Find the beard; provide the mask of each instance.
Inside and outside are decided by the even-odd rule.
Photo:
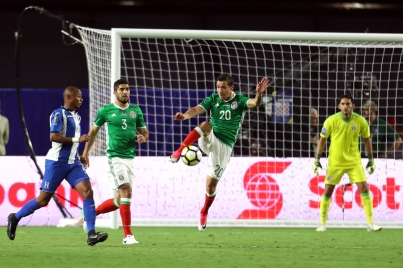
[[[119,102],[122,102],[120,103],[124,104],[128,103],[129,99],[130,98],[125,99],[121,98],[117,98]]]

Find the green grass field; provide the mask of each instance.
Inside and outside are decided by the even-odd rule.
[[[108,240],[91,247],[86,245],[86,236],[81,228],[31,227],[18,227],[15,241],[10,241],[7,236],[5,227],[0,227],[0,264],[0,268],[35,267],[74,267],[175,267],[179,268],[206,267],[310,267],[343,267],[403,267],[403,230],[387,229],[377,233],[370,233],[363,229],[330,229],[323,233],[318,233],[313,229],[245,228],[209,228],[204,232],[198,232],[197,228],[175,228],[171,227],[133,228],[135,236],[140,243],[136,245],[122,245],[122,229],[116,230],[104,230],[110,234]]]

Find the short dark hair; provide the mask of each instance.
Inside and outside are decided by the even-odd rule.
[[[347,94],[342,95],[339,99],[339,104],[341,101],[341,100],[345,98],[351,100],[352,104],[354,104],[354,100],[352,96]]]
[[[73,94],[76,90],[80,90],[76,87],[74,86],[69,86],[64,90],[63,95],[63,97],[67,97],[65,96],[70,95]]]
[[[129,84],[127,80],[128,79],[122,78],[121,78],[115,82],[114,85],[114,91],[116,91],[119,87],[119,85],[124,84]]]
[[[217,81],[226,81],[228,86],[233,86],[234,84],[234,82],[232,76],[228,74],[222,74],[218,76]]]

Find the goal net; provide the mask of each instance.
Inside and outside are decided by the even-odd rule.
[[[133,187],[132,210],[132,225],[196,226],[204,200],[207,157],[197,167],[188,167],[180,163],[173,165],[165,160],[179,146],[191,129],[209,118],[207,113],[183,122],[173,121],[173,115],[195,106],[215,91],[216,78],[222,73],[229,73],[235,80],[235,92],[254,98],[256,84],[265,76],[269,77],[270,85],[259,108],[247,112],[233,150],[233,156],[219,184],[217,197],[209,213],[209,226],[263,226],[304,227],[316,225],[319,220],[319,204],[324,187],[327,147],[322,158],[323,169],[318,177],[310,170],[321,127],[326,117],[337,112],[338,98],[346,93],[355,97],[356,113],[361,114],[363,105],[369,100],[376,103],[376,115],[390,125],[371,125],[374,146],[377,150],[377,171],[368,177],[374,205],[374,221],[393,227],[403,226],[403,212],[400,208],[403,179],[402,171],[402,149],[391,150],[387,158],[380,156],[397,141],[403,124],[403,110],[399,105],[403,99],[401,62],[403,50],[403,35],[385,34],[360,34],[214,31],[128,29],[113,29],[109,31],[77,27],[85,47],[89,74],[90,104],[90,121],[93,122],[100,107],[114,101],[112,90],[114,81],[122,77],[127,78],[131,89],[131,102],[138,104],[143,111],[150,135],[149,142],[137,146],[135,159],[136,177]],[[346,174],[334,193],[328,218],[329,225],[340,227],[358,227],[367,225],[357,186],[342,188],[349,182]],[[92,154],[90,173],[94,186],[94,193],[97,204],[112,197],[109,184],[105,153],[107,135],[105,125],[99,132]],[[113,228],[119,226],[120,216],[117,212],[97,217],[97,225],[105,224]],[[363,149],[363,166],[368,161]]]

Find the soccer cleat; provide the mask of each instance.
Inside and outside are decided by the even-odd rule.
[[[180,152],[176,151],[169,157],[169,162],[173,163],[177,163],[179,161],[180,157]]]
[[[104,242],[108,237],[108,234],[106,233],[95,232],[97,233],[90,234],[88,235],[87,244],[91,246],[93,246],[98,243],[100,242]]]
[[[123,240],[123,244],[138,244],[139,242],[135,239],[133,235],[127,235]]]
[[[81,216],[83,219],[83,226],[82,224],[83,229],[86,234],[88,233],[88,227],[85,219],[83,210],[81,210]]]
[[[201,225],[199,221],[198,226],[198,230],[201,232],[205,231],[206,227],[206,225],[207,224]]]
[[[200,220],[198,224],[198,228],[200,232],[203,232],[206,228],[207,223],[207,219],[208,213],[205,214],[201,213],[200,216]]]
[[[327,228],[325,224],[320,224],[320,225],[316,230],[316,231],[321,232],[323,232],[327,230]]]
[[[9,213],[8,219],[7,234],[10,240],[14,240],[15,238],[15,234],[18,224],[19,220],[15,217],[15,213],[11,213],[10,215]]]
[[[370,225],[369,223],[367,230],[368,232],[375,231],[381,231],[382,229],[382,227],[377,225],[373,223],[371,223]]]

